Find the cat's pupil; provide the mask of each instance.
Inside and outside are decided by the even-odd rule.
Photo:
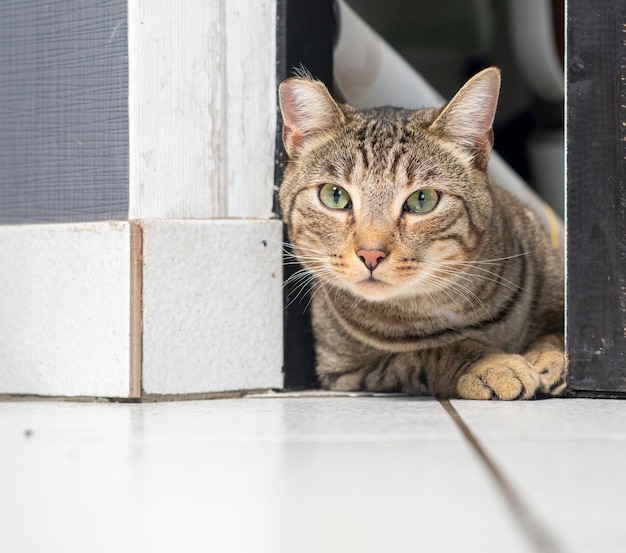
[[[423,208],[425,203],[425,195],[423,191],[420,191],[418,197],[419,206]]]
[[[341,198],[342,192],[341,188],[335,187],[333,189],[333,198],[336,205],[339,204]]]

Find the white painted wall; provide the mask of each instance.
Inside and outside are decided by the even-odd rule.
[[[130,218],[161,218],[270,217],[272,204],[274,142],[276,127],[276,0],[129,0],[128,39],[129,43],[130,165]]]

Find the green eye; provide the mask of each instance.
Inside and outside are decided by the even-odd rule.
[[[410,212],[419,213],[425,213],[434,209],[438,202],[439,198],[438,192],[433,189],[428,188],[426,189],[419,190],[410,195],[405,204],[405,210]]]
[[[322,203],[326,206],[333,209],[344,209],[350,206],[350,198],[347,192],[342,188],[333,184],[323,184],[319,190],[319,196]]]

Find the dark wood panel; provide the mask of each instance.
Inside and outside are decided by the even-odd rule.
[[[570,363],[569,385],[571,390],[585,392],[626,392],[626,4],[621,0],[568,0],[567,65],[568,92],[567,127],[567,209],[568,239],[567,346]]]
[[[121,219],[128,216],[128,81],[126,0],[44,0],[33,2],[18,0],[1,0],[0,5],[0,223],[13,223]]]
[[[277,41],[278,49],[277,74],[279,82],[292,75],[295,68],[304,67],[316,77],[321,80],[332,90],[332,61],[335,24],[332,0],[278,0],[278,32]],[[284,330],[285,341],[284,356],[285,387],[291,389],[309,388],[318,386],[314,368],[315,362],[310,316],[306,309],[308,297],[298,296],[298,286],[286,285],[284,296],[285,307]],[[278,118],[275,180],[279,188],[287,158],[281,139],[282,121],[279,114]],[[283,278],[287,280],[299,267],[286,264]],[[280,212],[277,196],[275,202],[275,213]]]

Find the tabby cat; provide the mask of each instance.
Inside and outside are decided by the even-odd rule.
[[[389,107],[360,110],[335,102],[322,83],[307,77],[291,77],[282,83],[279,91],[285,148],[290,159],[280,191],[281,206],[294,257],[303,265],[312,284],[312,321],[316,341],[317,371],[322,386],[327,389],[396,392],[476,399],[523,399],[545,394],[558,396],[565,388],[566,365],[563,348],[564,271],[561,252],[552,248],[549,236],[532,211],[492,182],[486,171],[493,140],[492,126],[500,87],[500,71],[491,67],[471,78],[444,108],[411,110]]]

